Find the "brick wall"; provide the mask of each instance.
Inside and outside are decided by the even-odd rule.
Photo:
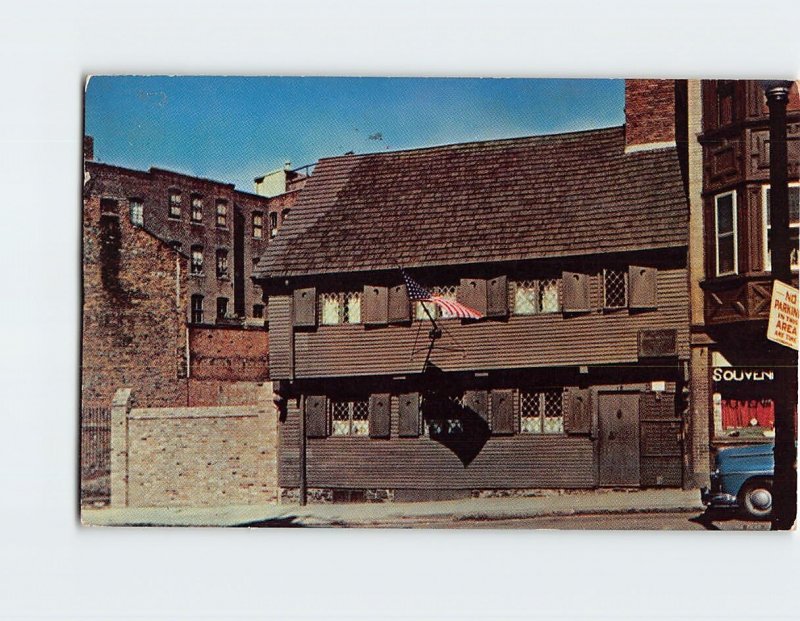
[[[626,80],[625,97],[626,137],[626,149],[673,142],[676,138],[675,129],[675,80],[649,80],[633,79]]]
[[[191,326],[189,332],[191,378],[197,380],[248,381],[262,381],[268,379],[268,332],[262,328]]]
[[[187,283],[187,262],[166,244],[130,222],[126,194],[118,184],[105,183],[90,176],[86,186],[83,209],[83,235],[82,406],[108,406],[117,387],[136,387],[135,399],[138,406],[160,406],[186,403],[186,353],[188,336],[184,319]],[[117,213],[113,213],[115,200]]]
[[[266,382],[260,389],[257,405],[185,408],[130,408],[131,391],[118,391],[112,408],[111,459],[111,506],[211,506],[273,502],[277,496],[276,444],[277,412],[271,400],[272,386]]]

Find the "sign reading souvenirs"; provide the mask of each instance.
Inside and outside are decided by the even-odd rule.
[[[798,350],[798,317],[800,313],[798,302],[798,289],[777,280],[773,283],[773,288],[767,334],[767,338],[782,345]]]
[[[774,371],[770,370],[733,368],[718,367],[713,369],[712,378],[714,382],[719,382],[723,381],[730,382],[743,382],[750,381],[757,382],[770,381],[774,380]]]

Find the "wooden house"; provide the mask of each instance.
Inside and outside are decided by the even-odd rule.
[[[684,439],[689,348],[687,254],[687,210],[684,163],[676,142],[676,108],[682,93],[672,81],[634,81],[628,85],[627,125],[588,131],[321,159],[281,232],[259,262],[255,277],[266,289],[270,338],[270,374],[282,412],[279,426],[279,482],[286,496],[340,500],[441,498],[547,488],[681,486],[687,456]],[[485,315],[480,320],[460,320],[435,309],[440,332],[426,365],[431,323],[418,303],[410,302],[399,267],[435,294],[460,301]]]

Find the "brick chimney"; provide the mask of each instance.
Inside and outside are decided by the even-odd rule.
[[[625,84],[625,152],[651,150],[676,145],[676,80],[658,80],[628,79]]]

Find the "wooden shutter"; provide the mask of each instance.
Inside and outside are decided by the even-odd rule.
[[[487,310],[486,315],[490,317],[505,317],[508,313],[508,289],[506,276],[498,276],[487,281]]]
[[[316,300],[316,291],[314,287],[294,290],[294,327],[316,327],[317,323]]]
[[[587,274],[570,272],[562,272],[562,278],[563,300],[563,311],[568,313],[573,312],[586,312],[590,310],[590,296],[589,277]]]
[[[569,388],[567,395],[567,406],[565,414],[564,424],[566,433],[571,434],[589,434],[591,430],[592,413],[590,399],[590,393],[589,389]]]
[[[406,393],[399,395],[398,426],[398,434],[402,437],[419,437],[419,393]]]
[[[410,321],[410,305],[406,286],[402,284],[390,288],[388,294],[388,321],[391,323],[402,323]]]
[[[515,426],[513,406],[513,394],[512,390],[493,390],[491,393],[491,412],[492,410],[491,425],[493,434],[513,434],[515,431]]]
[[[657,269],[652,267],[632,266],[629,266],[629,308],[634,309],[651,309],[657,307]]]
[[[308,395],[305,399],[305,427],[306,437],[311,438],[319,438],[328,436],[327,409],[327,400],[325,396],[319,395]]]
[[[483,390],[470,390],[465,392],[463,401],[464,407],[476,413],[483,419],[488,422],[488,409],[487,404],[488,398],[487,391]]]
[[[370,396],[369,407],[369,436],[375,438],[388,438],[390,435],[390,402],[391,396],[386,392],[381,394],[375,394]]]
[[[487,283],[485,279],[478,279],[472,278],[470,279],[461,279],[457,294],[457,298],[460,303],[473,309],[484,315],[487,313]]]
[[[363,291],[362,303],[363,305],[363,313],[362,320],[365,325],[386,325],[388,322],[388,288],[381,286],[365,285]]]

